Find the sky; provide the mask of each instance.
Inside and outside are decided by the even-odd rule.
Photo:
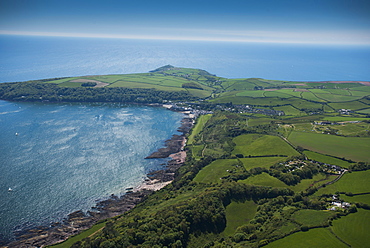
[[[188,0],[184,1],[168,0],[104,0],[100,1],[92,0],[0,0],[0,34],[52,36],[119,38],[217,41],[283,43],[343,45],[370,45],[370,0],[237,0]]]

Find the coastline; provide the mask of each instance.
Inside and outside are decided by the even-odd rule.
[[[188,113],[177,111],[185,114],[177,131],[181,132],[181,135],[174,134],[170,139],[165,141],[164,147],[146,157],[146,159],[157,158],[172,158],[166,164],[165,168],[148,173],[146,179],[138,186],[134,188],[127,188],[126,193],[121,196],[111,195],[110,198],[99,202],[86,213],[80,210],[71,213],[64,219],[60,222],[53,223],[48,226],[39,226],[28,230],[24,230],[16,234],[16,240],[2,246],[11,248],[28,247],[41,247],[62,242],[68,239],[69,237],[89,228],[98,222],[124,213],[132,209],[147,196],[155,191],[159,190],[174,181],[175,171],[185,162],[186,154],[183,150],[186,144],[186,135],[193,126],[194,117],[190,117]],[[156,105],[163,107],[163,105]]]

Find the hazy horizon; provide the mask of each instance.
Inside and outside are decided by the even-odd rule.
[[[9,35],[53,36],[76,37],[177,40],[216,41],[304,44],[349,45],[370,45],[370,2],[361,0],[351,1],[339,0],[307,1],[237,1],[233,0],[226,2],[205,0],[201,1],[192,0],[184,2],[176,2],[164,0],[156,1],[88,1],[55,1],[33,0],[27,1],[15,0],[9,1],[0,1],[0,34]]]

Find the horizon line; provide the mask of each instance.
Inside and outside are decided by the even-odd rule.
[[[230,38],[226,38],[196,37],[192,36],[178,37],[171,36],[139,35],[131,35],[109,34],[76,33],[52,32],[44,32],[22,31],[18,31],[0,30],[0,35],[7,35],[28,36],[51,37],[59,37],[82,38],[124,39],[158,40],[188,41],[222,42],[228,42],[251,43],[269,43],[282,44],[321,45],[333,45],[356,46],[370,46],[370,41],[368,42],[363,41],[357,42],[349,42],[315,41],[290,40],[288,39],[284,40],[270,39]]]

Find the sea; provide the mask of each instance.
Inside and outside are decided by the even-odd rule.
[[[70,213],[79,210],[88,211],[99,201],[109,198],[111,194],[120,195],[125,194],[125,189],[139,186],[150,171],[161,169],[167,159],[143,159],[148,155],[164,145],[165,141],[175,134],[184,115],[161,108],[132,105],[97,103],[27,103],[0,101],[0,244],[13,239],[15,231],[19,231],[39,225],[49,225],[54,222],[60,221]],[[200,68],[222,77],[233,78],[259,78],[296,81],[351,80],[370,81],[370,46],[347,46],[271,44],[224,42],[145,40],[54,37],[19,36],[0,35],[0,83],[73,76],[137,73],[146,72],[168,64],[180,67]]]

